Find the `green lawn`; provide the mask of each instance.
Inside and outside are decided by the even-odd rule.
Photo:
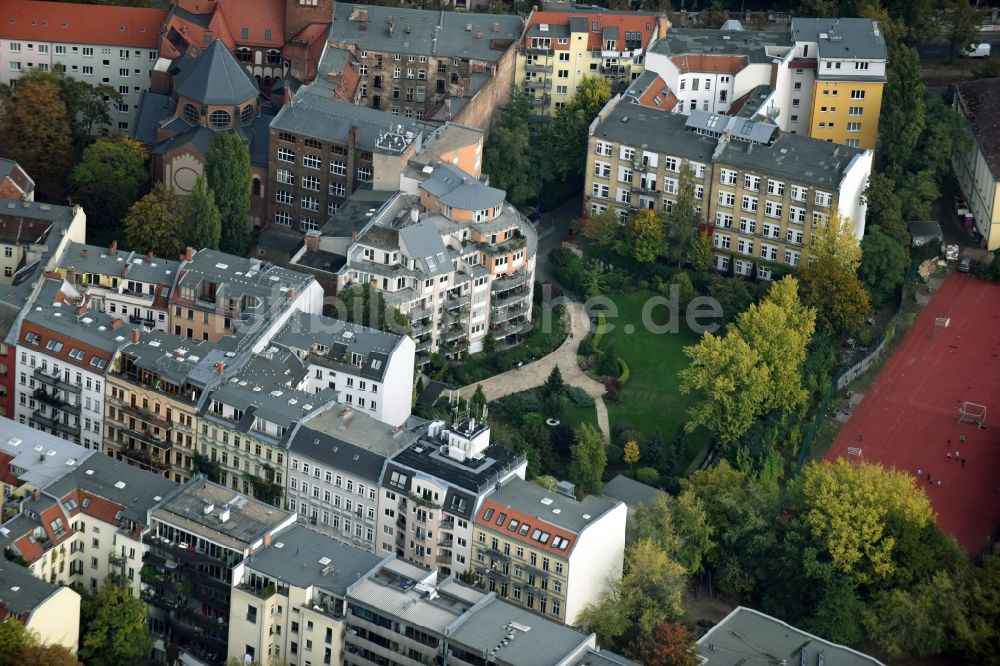
[[[694,399],[691,395],[683,396],[679,394],[677,373],[687,365],[687,358],[682,351],[682,347],[695,343],[699,338],[681,321],[678,333],[655,333],[642,324],[642,307],[656,293],[646,290],[610,296],[618,310],[618,317],[608,316],[606,321],[615,328],[603,336],[600,345],[603,351],[613,344],[617,354],[629,365],[630,377],[622,391],[620,403],[607,403],[611,425],[626,423],[648,435],[659,429],[665,439],[673,437],[676,429],[686,421],[685,411]],[[690,461],[707,440],[707,433],[697,432],[688,437],[686,449]],[[668,319],[666,308],[659,305],[651,311],[653,322],[659,325],[665,324]],[[632,333],[625,332],[630,323]]]
[[[597,428],[597,416],[595,407],[593,405],[585,407],[575,405],[571,403],[564,409],[564,422],[576,429],[585,424],[589,424]]]

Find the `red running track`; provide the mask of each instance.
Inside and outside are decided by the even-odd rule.
[[[847,422],[825,458],[832,460],[847,456],[848,447],[860,447],[862,459],[915,474],[919,467],[922,472],[918,485],[926,490],[937,516],[938,528],[954,537],[972,556],[979,552],[1000,520],[1000,286],[954,272],[947,277],[899,346],[880,371],[875,382]],[[958,409],[964,401],[987,405],[986,429],[957,421]],[[935,333],[935,318],[950,317],[950,326]],[[956,450],[966,461],[964,468],[955,458]]]

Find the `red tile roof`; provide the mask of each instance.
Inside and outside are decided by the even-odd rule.
[[[477,526],[501,533],[508,538],[524,543],[533,548],[549,552],[563,558],[568,558],[573,549],[577,535],[563,528],[555,526],[534,516],[515,510],[508,506],[489,500],[485,500],[475,521]],[[546,544],[530,538],[537,528],[550,534]],[[565,548],[559,549],[555,548],[551,545],[556,537],[561,537],[569,541]],[[508,527],[514,520],[518,521],[517,530],[511,531]],[[496,522],[500,514],[506,514],[506,518],[499,524]],[[529,527],[526,534],[522,536],[520,532],[526,523]],[[487,521],[484,515],[492,509],[491,519]]]
[[[3,19],[0,23],[0,38],[62,43],[97,44],[157,49],[160,41],[160,29],[166,18],[167,10],[31,0],[3,0]]]
[[[640,95],[637,100],[640,105],[665,111],[670,111],[676,106],[678,99],[669,89],[661,78],[657,76],[645,90]]]
[[[285,16],[285,3],[281,0],[177,0],[177,6],[181,11],[171,11],[160,50],[169,57],[175,57],[182,53],[174,44],[178,36],[191,46],[203,49],[216,39],[220,39],[231,51],[240,46],[267,48],[281,48],[284,44]],[[202,17],[202,23],[208,23],[207,29],[194,17]],[[171,27],[178,33],[168,38]],[[245,27],[247,38],[242,36]]]
[[[749,59],[745,56],[696,54],[674,56],[672,60],[681,74],[690,72],[707,73],[725,73],[734,74],[740,71],[749,64]]]
[[[33,563],[39,559],[44,553],[42,546],[38,541],[29,535],[25,535],[14,541],[14,545],[17,550],[28,563]]]
[[[542,24],[568,26],[571,18],[585,18],[588,23],[588,49],[599,49],[602,45],[603,28],[619,27],[618,50],[624,50],[625,32],[642,32],[642,47],[645,51],[653,34],[657,29],[659,16],[651,13],[625,12],[618,13],[602,12],[589,13],[550,11],[534,11],[530,16],[524,32],[525,35],[530,27]],[[594,32],[591,25],[596,21],[599,25],[599,30]],[[554,44],[553,48],[568,48]]]

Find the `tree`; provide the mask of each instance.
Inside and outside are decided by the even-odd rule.
[[[855,233],[854,221],[849,217],[841,215],[837,209],[833,208],[830,212],[828,220],[814,225],[806,246],[807,253],[816,261],[830,260],[836,262],[846,273],[855,274],[860,263],[861,257],[861,251],[858,239]]]
[[[966,612],[960,620],[957,629],[957,638],[965,654],[975,663],[986,663],[1000,654],[1000,556],[990,555],[984,557],[981,565],[968,568],[963,583],[963,596],[965,600]]]
[[[49,79],[40,79],[29,77],[21,80],[12,94],[3,100],[3,111],[0,115],[0,142],[4,157],[17,161],[34,180],[41,200],[61,200],[67,171],[74,160],[69,117],[65,104],[60,96],[58,83]]]
[[[566,389],[566,386],[559,367],[557,363],[553,368],[547,378],[542,387],[542,392],[544,396],[562,396]]]
[[[19,80],[18,85],[22,85],[27,81],[49,82],[58,85],[59,94],[66,107],[71,135],[76,146],[81,149],[90,143],[95,128],[105,128],[111,125],[110,107],[121,103],[121,95],[115,87],[107,84],[91,84],[81,79],[71,77],[66,74],[63,66],[57,64],[50,73],[36,69],[26,72]]]
[[[712,242],[707,233],[703,232],[697,232],[691,239],[688,250],[688,257],[691,264],[694,269],[700,271],[708,270],[713,265],[714,257],[712,250]]]
[[[878,226],[869,230],[862,242],[862,259],[859,269],[859,278],[866,288],[873,305],[879,306],[887,302],[893,295],[897,287],[903,280],[904,274],[909,262],[909,255],[907,248],[891,237]]]
[[[735,329],[758,355],[761,363],[769,369],[769,393],[761,407],[762,412],[774,409],[791,411],[807,400],[808,394],[802,384],[802,366],[815,328],[816,310],[801,303],[798,293],[798,282],[794,277],[786,276],[772,285],[766,298],[758,304],[753,304],[735,320]]]
[[[221,233],[221,216],[215,201],[215,194],[208,189],[206,179],[202,176],[198,176],[191,191],[187,196],[186,208],[187,228],[187,243],[198,249],[219,249]]]
[[[474,411],[478,413],[486,404],[486,397],[481,383],[477,385],[470,402]]]
[[[102,587],[84,596],[81,609],[81,646],[79,652],[80,658],[90,666],[115,666],[120,664],[145,662],[153,648],[153,639],[146,625],[146,606],[142,601],[132,596],[128,587],[108,582]]]
[[[889,54],[889,59],[894,65],[888,69],[879,128],[881,152],[887,161],[889,176],[896,177],[904,170],[925,127],[925,101],[918,54],[914,48],[900,45]]]
[[[185,239],[187,228],[184,213],[185,205],[181,196],[174,193],[165,185],[157,184],[150,193],[146,195],[130,207],[124,221],[126,240],[129,247],[138,252],[146,252],[151,251],[158,256],[177,257],[185,250],[186,244]]]
[[[515,87],[510,100],[501,110],[499,121],[492,130],[484,148],[483,168],[490,176],[493,185],[507,192],[507,198],[514,206],[522,206],[531,201],[537,196],[543,183],[542,175],[538,169],[530,120],[531,109],[529,100],[521,87]]]
[[[652,263],[662,252],[664,247],[661,222],[656,212],[649,209],[642,209],[627,220],[625,232],[627,252],[639,262]]]
[[[653,541],[649,539],[641,539],[626,547],[624,573],[621,579],[612,582],[595,603],[589,604],[578,616],[576,623],[597,634],[599,644],[609,645],[628,632],[650,633],[660,624],[677,617],[682,613],[681,596],[687,584],[687,578],[684,569]]]
[[[145,166],[146,154],[140,143],[128,137],[102,137],[85,149],[82,160],[71,172],[69,181],[73,197],[86,210],[88,226],[88,241],[106,246],[117,238],[128,210],[138,199],[141,191],[148,180],[148,174]]]
[[[864,621],[869,637],[888,655],[895,658],[906,656],[924,656],[941,653],[952,647],[955,628],[962,622],[961,598],[953,580],[946,572],[938,572],[932,579],[909,590],[898,588],[878,594],[865,612]]]
[[[952,56],[967,50],[976,43],[978,30],[983,21],[977,9],[970,4],[969,0],[949,0],[949,6],[945,14],[945,22],[950,50],[948,54]]]
[[[684,348],[684,352],[691,360],[687,368],[680,371],[680,393],[698,392],[702,398],[689,408],[685,431],[692,432],[699,427],[707,428],[717,440],[724,442],[734,441],[749,429],[767,401],[771,399],[769,388],[771,383],[770,370],[761,361],[760,355],[737,333],[731,332],[721,337],[705,332],[699,343]]]
[[[221,219],[220,249],[226,252],[244,257],[250,248],[249,212],[252,178],[248,148],[236,134],[229,132],[217,132],[213,144],[206,153],[206,175],[209,188],[213,191]]]
[[[408,317],[399,312],[396,308],[388,306],[381,291],[373,288],[370,284],[356,285],[338,294],[338,301],[332,308],[332,314],[339,319],[388,332],[406,333],[409,327]],[[443,368],[443,358],[439,361]]]
[[[623,462],[629,465],[633,465],[638,462],[641,456],[640,448],[635,440],[629,440],[625,445],[623,452]]]
[[[627,651],[629,658],[633,659],[646,666],[697,666],[699,661],[696,655],[696,641],[685,625],[675,622],[660,623],[651,633],[642,636],[637,643]]]
[[[700,217],[696,209],[695,188],[693,171],[689,165],[685,165],[680,174],[676,200],[663,217],[664,236],[666,240],[666,256],[670,262],[680,266],[691,248],[691,241],[697,236]]]
[[[895,184],[888,176],[880,172],[872,172],[869,177],[868,185],[864,194],[867,205],[867,216],[868,230],[877,225],[889,236],[904,245],[910,243],[910,235],[902,215],[902,202],[895,190]]]
[[[854,645],[862,641],[865,637],[863,622],[866,606],[860,597],[856,585],[839,578],[826,582],[821,600],[817,605],[816,614],[804,625],[807,630],[828,640],[847,645]]]
[[[574,96],[563,108],[559,109],[544,131],[542,144],[546,147],[543,156],[549,164],[545,166],[560,180],[565,180],[568,174],[577,172],[582,164],[586,164],[587,143],[590,124],[611,97],[611,88],[607,80],[602,77],[585,76],[580,82]]]
[[[814,261],[811,265],[800,268],[799,273],[800,293],[803,302],[815,308],[817,329],[825,333],[835,340],[842,340],[855,334],[871,310],[867,292],[856,275],[846,272],[841,265],[832,260]]]
[[[692,576],[702,571],[704,558],[712,544],[713,529],[709,523],[707,514],[704,506],[693,491],[688,489],[676,496],[670,503],[672,526],[678,539],[678,548],[673,556]]]
[[[570,452],[571,458],[570,475],[576,485],[578,495],[586,495],[598,493],[603,488],[603,476],[607,461],[607,453],[602,435],[595,427],[589,424],[584,424],[576,431],[576,443],[572,446]]]
[[[27,628],[16,619],[10,618],[0,624],[0,666],[77,666],[79,663],[74,654],[64,646],[55,644],[42,644],[37,634]]]
[[[793,515],[799,516],[803,527],[825,554],[834,569],[857,584],[868,584],[889,578],[895,571],[894,550],[901,533],[921,529],[935,521],[927,495],[915,485],[912,474],[868,463],[852,464],[841,460],[810,465],[802,473],[794,490]]]
[[[613,210],[609,209],[590,217],[585,221],[584,230],[585,236],[600,247],[617,251],[621,242],[622,223]]]
[[[595,367],[596,373],[600,376],[618,378],[621,374],[621,370],[617,353],[613,344],[609,344],[601,354]]]
[[[1000,56],[990,55],[981,62],[981,64],[973,69],[973,74],[975,79],[992,78],[1000,77]]]

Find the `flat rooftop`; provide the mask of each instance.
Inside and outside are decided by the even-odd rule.
[[[0,451],[12,457],[10,462],[11,472],[23,482],[39,488],[44,488],[66,475],[89,459],[96,452],[56,436],[41,431],[5,417],[0,417]]]
[[[152,518],[238,551],[243,551],[270,530],[274,529],[294,515],[271,505],[249,497],[200,477],[196,477],[185,484],[179,492],[157,506],[152,512]],[[224,505],[230,511],[227,520],[222,521]],[[213,510],[205,512],[210,505]]]

